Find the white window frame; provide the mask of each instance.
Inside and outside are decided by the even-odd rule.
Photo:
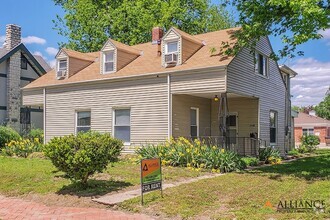
[[[78,129],[76,128],[81,127],[89,127],[89,131],[90,130],[93,128],[91,127],[92,121],[92,114],[91,109],[78,109],[80,110],[76,110],[75,113],[75,134],[79,133],[78,132]],[[90,125],[88,126],[78,126],[78,113],[80,113],[81,112],[90,112],[90,119],[91,117]]]
[[[270,110],[269,113],[269,137],[270,145],[276,145],[278,141],[278,112],[274,110]],[[271,128],[275,128],[275,142],[271,142],[271,134],[270,130]],[[270,119],[272,111],[274,113],[275,121],[275,127],[271,127],[271,124]]]
[[[173,40],[171,41],[166,41],[165,52],[165,54],[179,54],[179,41],[177,40]],[[168,52],[168,45],[172,43],[176,43],[177,45],[177,50],[173,52]]]
[[[305,137],[304,130],[307,130],[307,135],[314,135],[315,133],[315,129],[313,128],[302,128],[303,137],[304,135]],[[312,132],[309,131],[312,130]]]
[[[103,67],[103,73],[106,74],[115,72],[115,51],[113,50],[105,50],[107,51],[104,51],[102,52],[103,56],[102,54],[103,59],[102,57],[103,65],[102,63]],[[111,61],[106,62],[106,53],[113,53],[113,60]],[[106,71],[106,63],[110,63],[112,62],[113,64],[113,70],[109,71]]]
[[[129,110],[130,112],[130,119],[129,123],[130,131],[130,142],[124,142],[125,147],[126,146],[129,146],[131,143],[131,130],[132,132],[131,125],[131,118],[132,120],[131,113],[131,108],[129,107],[122,107],[118,108],[113,108],[112,113],[112,117],[113,115],[112,120],[113,118],[112,123],[112,133],[114,138],[115,136],[115,126],[116,126],[115,124],[116,110]]]
[[[199,123],[200,125],[199,120],[199,108],[195,107],[191,107],[190,110],[196,110],[196,125],[192,125],[191,122],[191,111],[189,115],[190,117],[190,136],[192,136],[191,133],[191,128],[192,126],[196,126],[197,128],[197,137],[199,137]]]
[[[58,59],[57,66],[57,71],[67,71],[68,67],[68,59],[64,58],[65,59]],[[66,63],[66,68],[64,69],[63,67],[61,70],[60,65],[61,61],[62,62],[65,61]]]
[[[255,63],[254,61],[255,65],[255,74],[258,74],[256,75],[261,76],[267,78],[269,77],[269,57],[262,53],[258,51],[255,51],[255,57],[254,55]],[[264,62],[263,69],[263,74],[260,73],[259,66],[259,58],[260,54],[266,62]]]

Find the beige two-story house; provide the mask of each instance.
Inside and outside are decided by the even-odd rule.
[[[163,35],[162,29],[155,27],[152,31],[152,42],[130,46],[109,39],[100,51],[89,53],[83,53],[62,48],[56,56],[57,64],[56,68],[25,87],[23,101],[26,106],[41,107],[44,111],[44,122],[45,142],[53,138],[91,129],[103,132],[109,132],[114,136],[123,140],[126,146],[135,146],[147,143],[164,142],[167,138],[180,136],[213,140],[212,144],[216,144],[220,134],[219,125],[220,97],[227,97],[227,126],[228,146],[242,154],[254,154],[260,145],[272,145],[285,152],[286,102],[286,87],[277,63],[269,57],[272,52],[272,48],[267,37],[261,38],[253,52],[248,49],[243,49],[234,57],[224,55],[220,53],[221,43],[234,41],[231,35],[236,28],[192,36],[175,28],[171,28]]]

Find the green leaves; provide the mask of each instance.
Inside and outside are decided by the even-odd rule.
[[[327,94],[322,102],[320,102],[316,107],[315,105],[315,109],[317,116],[321,117],[325,119],[330,120],[330,94],[328,94],[328,96]]]
[[[299,51],[296,53],[296,46],[306,42],[309,40],[322,38],[318,31],[323,30],[330,27],[330,18],[329,1],[311,0],[243,0],[235,0],[230,2],[239,12],[238,25],[242,26],[242,31],[238,35],[237,49],[232,52],[237,53],[241,48],[248,45],[252,49],[260,37],[272,34],[281,38],[284,45],[282,49],[277,54],[276,58],[279,58],[288,56],[292,57],[303,54]]]
[[[92,132],[80,133],[76,135],[72,135],[61,137],[55,137],[45,146],[44,150],[45,154],[59,170],[64,172],[72,179],[76,181],[80,180],[83,184],[87,184],[88,177],[96,172],[102,172],[110,162],[116,162],[123,146],[122,141],[113,138],[107,133],[103,134],[91,131]]]
[[[196,34],[228,28],[234,25],[232,16],[227,12],[223,6],[217,5],[211,5],[208,0],[137,0],[133,1],[129,0],[118,1],[68,0],[54,0],[54,2],[65,10],[65,14],[64,19],[58,16],[55,22],[55,29],[59,34],[68,38],[68,43],[59,45],[72,49],[84,52],[98,51],[109,37],[113,39],[130,45],[147,42],[151,41],[151,31],[153,27],[159,26],[167,30],[172,26],[176,27],[191,34]]]

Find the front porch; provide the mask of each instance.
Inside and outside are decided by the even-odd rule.
[[[173,138],[182,136],[192,139],[197,138],[211,146],[216,146],[234,151],[241,155],[257,155],[259,147],[266,146],[265,141],[259,139],[259,101],[257,98],[244,96],[230,93],[227,95],[228,107],[227,130],[227,136],[226,140],[221,136],[219,126],[219,107],[220,101],[214,99],[215,95],[220,96],[220,94],[198,94],[191,95],[183,94],[172,94],[172,134]]]

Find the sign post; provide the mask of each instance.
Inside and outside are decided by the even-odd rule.
[[[161,163],[161,159],[159,158],[155,158],[151,159],[147,159],[141,160],[141,203],[143,206],[143,193],[144,193],[156,190],[161,190],[161,196],[163,196],[162,189],[162,182]]]

